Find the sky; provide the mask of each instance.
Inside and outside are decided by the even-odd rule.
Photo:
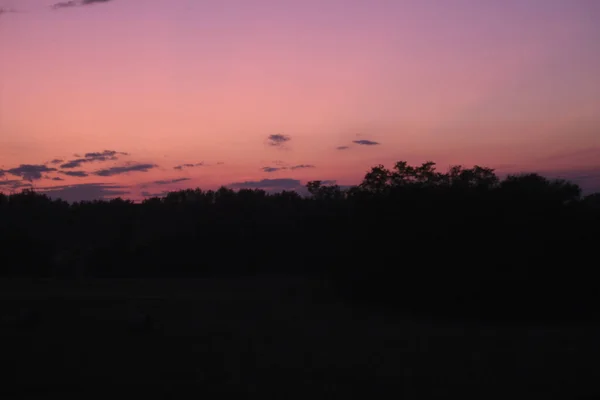
[[[173,0],[0,0],[0,191],[11,192],[28,186],[71,201],[120,196],[136,200],[183,188],[253,187],[273,190],[298,188],[310,180],[329,180],[345,186],[358,183],[371,166],[405,160],[415,165],[432,159],[442,171],[453,164],[490,166],[501,174],[534,171],[579,182],[587,192],[600,188],[600,0]]]

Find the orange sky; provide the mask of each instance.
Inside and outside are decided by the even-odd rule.
[[[404,159],[415,164],[431,159],[444,168],[450,164],[484,164],[506,172],[528,170],[559,172],[573,178],[586,175],[585,185],[600,183],[600,2],[593,0],[420,1],[372,0],[257,0],[250,2],[242,0],[116,0],[51,9],[52,0],[0,0],[0,69],[0,171],[3,191],[29,182],[37,188],[71,185],[95,188],[94,196],[103,197],[102,183],[110,184],[127,197],[140,199],[142,194],[189,187],[215,188],[221,185],[267,179],[307,180],[325,179],[344,184],[356,183],[371,165]],[[81,162],[78,168],[61,168],[67,162],[107,150],[123,152],[114,159]],[[20,165],[44,166],[51,171],[26,175]],[[276,146],[268,144],[269,135],[284,134],[289,140]],[[200,163],[204,165],[174,169],[178,165]],[[352,143],[360,140],[379,143],[370,145]],[[171,185],[163,182],[185,178]],[[55,158],[65,162],[47,164]]]

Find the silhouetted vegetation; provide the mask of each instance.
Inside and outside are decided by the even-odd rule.
[[[5,276],[60,277],[191,277],[269,274],[309,275],[328,279],[349,300],[363,305],[374,304],[408,312],[454,317],[536,319],[592,318],[599,315],[600,295],[596,289],[597,244],[600,237],[600,193],[583,197],[579,186],[563,180],[550,180],[533,173],[499,179],[492,169],[476,166],[470,169],[456,166],[441,174],[430,161],[416,167],[400,161],[390,170],[381,165],[371,168],[360,185],[346,190],[316,181],[306,184],[311,196],[305,198],[294,192],[269,194],[261,190],[185,190],[137,203],[121,199],[70,204],[30,191],[8,196],[0,195],[0,245],[2,253],[1,273]]]

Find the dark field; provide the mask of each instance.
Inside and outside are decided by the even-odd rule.
[[[165,397],[212,393],[252,394],[282,398],[339,397],[367,398],[384,393],[407,399],[471,397],[486,398],[574,398],[600,393],[600,367],[596,363],[600,355],[600,327],[576,326],[565,328],[534,326],[497,326],[418,320],[351,309],[335,298],[325,283],[298,278],[265,278],[182,280],[93,280],[84,282],[5,280],[0,283],[1,303],[1,355],[5,367],[2,390],[12,398],[45,398],[52,394],[84,394],[90,398],[129,393],[136,398],[149,395]]]

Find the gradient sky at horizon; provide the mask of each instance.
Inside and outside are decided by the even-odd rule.
[[[256,188],[263,179],[266,186],[288,188],[312,179],[335,180],[341,184],[356,184],[372,165],[406,160],[414,164],[433,159],[444,170],[449,164],[486,165],[505,173],[532,169],[581,180],[588,188],[600,188],[600,0],[115,0],[51,9],[52,0],[0,0],[0,68],[0,171],[0,191],[30,183],[39,188],[57,186],[57,192],[70,185],[70,199],[119,195],[139,199],[142,195],[189,187],[213,188],[243,181]],[[65,163],[110,149],[120,153],[81,162],[76,168],[61,168]],[[269,135],[287,135],[289,141],[269,141]]]

